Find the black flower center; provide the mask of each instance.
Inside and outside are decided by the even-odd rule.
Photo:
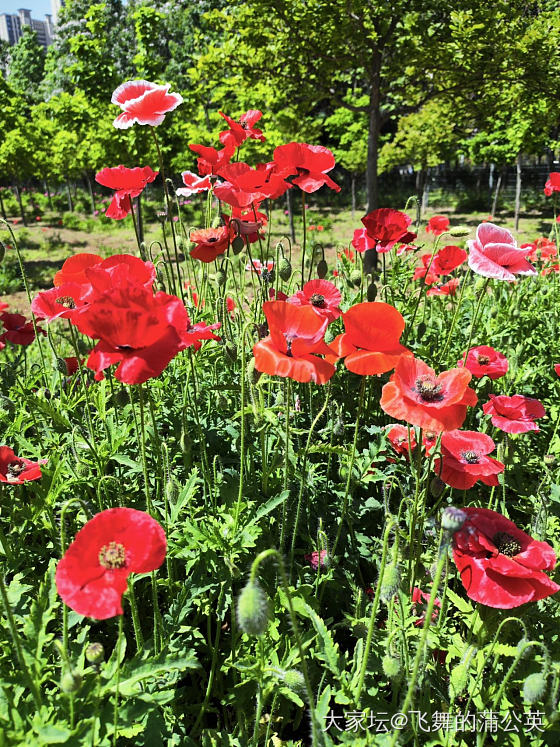
[[[134,349],[132,346],[128,345],[115,345],[116,349],[122,351],[127,352],[125,351],[130,351]]]
[[[61,305],[69,309],[75,309],[76,307],[74,300],[71,297],[67,296],[62,296],[57,299],[56,302]]]
[[[292,351],[292,347],[293,337],[289,336],[285,333],[286,345],[287,346],[286,355],[289,357],[293,357]]]
[[[489,364],[490,360],[489,356],[485,355],[479,355],[478,357],[478,361],[479,365],[483,365],[484,366]]]
[[[274,278],[274,273],[275,272],[264,269],[262,271],[262,278],[264,283],[268,284],[272,282],[273,282]]]
[[[497,532],[492,539],[492,541],[500,553],[512,558],[519,553],[522,548],[520,542],[508,533],[504,532]]]
[[[461,455],[465,460],[467,463],[472,464],[476,464],[479,462],[480,458],[478,454],[474,451],[466,451],[461,453]]]
[[[25,464],[21,461],[14,461],[7,464],[6,475],[8,482],[17,481],[18,478],[25,469]]]
[[[210,237],[206,239],[207,243],[212,243],[217,241],[218,240],[217,237]]]
[[[433,376],[427,374],[419,377],[416,381],[416,391],[424,401],[429,402],[441,401],[443,398],[443,394],[441,394],[442,387]]]
[[[99,553],[99,563],[104,567],[108,569],[118,569],[123,568],[126,564],[126,555],[124,546],[121,544],[113,541],[102,547]]]
[[[310,298],[310,303],[314,306],[319,308],[323,308],[327,305],[326,304],[324,296],[320,294],[314,293]]]

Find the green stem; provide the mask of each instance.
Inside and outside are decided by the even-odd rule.
[[[454,313],[449,331],[445,344],[438,358],[437,366],[439,366],[445,358],[446,353],[448,349],[455,328],[459,310],[461,306],[465,288],[467,284],[467,280],[471,272],[470,267],[461,284],[461,290],[458,301],[455,307]]]
[[[116,747],[117,743],[118,710],[119,698],[120,676],[120,670],[121,666],[120,661],[120,655],[123,630],[123,615],[119,615],[118,626],[118,634],[116,648],[116,657],[117,661],[116,676],[116,681],[114,699],[113,724],[113,747]]]
[[[301,272],[301,280],[302,284],[304,283],[305,263],[305,257],[307,237],[306,218],[306,193],[302,190],[301,194],[302,196],[302,211],[303,233],[302,249]]]

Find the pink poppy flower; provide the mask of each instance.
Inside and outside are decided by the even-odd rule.
[[[507,373],[509,364],[506,356],[489,346],[482,345],[470,349],[464,363],[465,367],[477,378],[481,378],[486,375],[493,380],[500,378]],[[457,364],[458,368],[463,366],[463,358]]]
[[[170,84],[160,85],[144,80],[126,81],[116,88],[112,95],[111,102],[121,107],[123,113],[114,120],[113,125],[120,129],[127,129],[135,123],[143,125],[158,126],[164,121],[165,114],[175,110],[184,100],[179,94],[169,93]]]
[[[327,319],[329,323],[339,317],[342,313],[339,307],[341,300],[341,294],[334,284],[324,279],[315,279],[306,283],[301,290],[288,298],[288,303],[300,306],[305,306],[310,305],[319,316]]]
[[[511,281],[515,280],[515,275],[536,275],[536,269],[524,258],[531,252],[527,247],[523,248],[518,247],[511,233],[507,230],[499,227],[492,223],[483,223],[478,226],[475,239],[467,242],[469,249],[468,264],[473,271],[484,277]]]
[[[532,431],[539,431],[539,426],[533,421],[546,415],[545,409],[539,400],[521,395],[508,396],[504,395],[497,396],[490,394],[490,401],[483,405],[483,413],[491,415],[492,424],[504,432],[514,434]]]

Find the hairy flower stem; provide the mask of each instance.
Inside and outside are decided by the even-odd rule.
[[[355,428],[351,453],[344,496],[343,499],[341,514],[336,535],[332,548],[332,555],[335,555],[341,535],[343,526],[346,516],[348,506],[352,476],[356,453],[358,437],[366,385],[366,377],[364,376],[361,380],[357,410]]]
[[[456,303],[453,317],[447,338],[438,358],[437,364],[438,368],[445,358],[445,356],[449,347],[456,324],[458,313],[461,307],[464,293],[467,284],[467,280],[470,276],[472,270],[469,268],[461,284],[461,289],[457,303]]]
[[[132,577],[129,577],[128,582],[128,594],[132,617],[137,653],[143,651],[144,645],[144,640],[139,617],[137,604],[134,590]]]
[[[467,346],[462,360],[464,366],[465,365],[465,361],[471,346],[472,341],[474,332],[475,326],[478,320],[478,316],[481,306],[483,300],[486,296],[486,293],[490,279],[491,278],[486,278],[482,289],[479,296],[472,320]]]
[[[114,698],[113,723],[113,747],[116,747],[117,743],[118,709],[119,701],[120,673],[121,666],[120,661],[120,656],[123,633],[123,615],[119,615],[118,626],[118,633],[116,647],[116,680]]]
[[[284,466],[283,489],[284,491],[288,490],[290,467],[289,457],[290,445],[290,430],[291,408],[291,379],[287,377],[284,383],[284,404],[285,426],[285,441]],[[284,545],[287,517],[287,500],[283,500],[280,542],[280,549],[282,552]]]
[[[406,344],[410,331],[414,326],[415,321],[421,300],[424,296],[423,291],[426,285],[426,278],[430,270],[436,254],[441,236],[438,236],[435,241],[429,263],[426,269],[426,273],[422,279],[419,287],[412,319],[406,326],[405,333],[404,331],[403,345]]]
[[[328,382],[326,395],[322,406],[315,417],[310,426],[302,461],[300,485],[297,504],[290,550],[289,569],[289,575],[291,579],[293,567],[294,553],[300,514],[302,505],[304,489],[306,484],[306,471],[308,455],[315,427],[320,419],[323,415],[327,407],[330,400],[331,388],[330,382]]]
[[[137,222],[133,204],[134,200],[132,197],[129,197],[129,201],[130,203],[132,220],[135,234],[138,248],[139,252],[141,252],[141,243],[139,235]]]
[[[250,582],[255,583],[258,570],[260,563],[270,557],[274,556],[277,562],[280,573],[281,584],[288,603],[288,609],[294,638],[301,662],[302,672],[304,679],[308,703],[310,711],[310,715],[312,730],[312,747],[317,746],[321,744],[320,736],[321,732],[320,726],[317,722],[314,705],[314,693],[309,675],[305,653],[303,646],[287,576],[282,556],[278,550],[271,548],[260,553],[255,559],[251,567]]]
[[[41,701],[40,692],[36,682],[33,678],[25,660],[13,613],[8,598],[4,577],[5,570],[3,564],[0,567],[0,592],[13,643],[18,661],[31,692],[37,710],[41,709]]]
[[[417,650],[413,665],[412,673],[408,681],[408,687],[404,702],[400,712],[408,714],[414,702],[416,686],[421,663],[424,657],[426,644],[429,630],[432,623],[432,615],[442,575],[448,558],[447,551],[449,538],[443,530],[440,532],[439,549],[439,556],[433,581],[429,600],[427,605],[423,627],[421,632]],[[397,743],[399,736],[399,732],[395,729],[390,745],[392,747]]]
[[[365,647],[362,657],[358,682],[355,693],[355,701],[358,708],[360,705],[360,700],[367,668],[371,647],[375,620],[379,604],[381,588],[387,559],[388,544],[391,532],[395,524],[395,520],[391,518],[388,522],[385,529],[383,540],[383,546],[378,578],[375,595],[372,606],[368,628]]]
[[[302,249],[301,272],[301,280],[302,286],[304,282],[305,266],[305,257],[307,237],[306,216],[306,194],[302,189],[301,193],[302,197],[302,216],[303,230]]]

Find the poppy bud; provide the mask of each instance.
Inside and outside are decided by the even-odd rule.
[[[299,694],[303,694],[305,691],[305,680],[302,673],[294,669],[282,671],[281,678],[289,689]]]
[[[417,327],[417,331],[416,336],[417,340],[420,341],[424,335],[426,331],[426,325],[424,322],[420,322]]]
[[[377,287],[375,283],[376,282],[372,282],[368,285],[367,292],[367,301],[370,302],[374,302],[377,296]]]
[[[333,432],[335,436],[343,436],[345,431],[345,424],[344,419],[340,414],[334,424],[333,428]]]
[[[439,477],[435,476],[431,481],[429,487],[430,493],[432,497],[437,498],[442,494],[445,488],[445,484]]]
[[[80,688],[82,680],[81,674],[76,670],[71,670],[66,672],[61,679],[60,686],[61,690],[65,693],[71,693],[76,691]]]
[[[278,273],[281,279],[286,282],[290,279],[292,272],[292,267],[290,262],[287,258],[283,257],[279,263],[278,269]]]
[[[148,257],[148,251],[147,246],[145,242],[141,242],[139,245],[139,251],[141,258],[143,261],[147,261]]]
[[[555,464],[556,458],[554,454],[546,454],[544,457],[544,464],[547,466],[551,466]]]
[[[327,262],[323,259],[321,259],[318,263],[316,269],[318,278],[323,280],[326,276],[328,271],[328,267]]]
[[[468,236],[470,233],[470,228],[464,225],[459,225],[448,229],[447,233],[448,233],[453,237],[459,238]]]
[[[242,631],[250,635],[260,635],[264,633],[267,627],[269,618],[269,602],[266,595],[258,583],[250,580],[243,589],[239,597],[237,607],[238,623]]]
[[[546,677],[541,673],[533,673],[528,676],[524,682],[522,690],[524,699],[528,704],[534,704],[541,700],[544,695],[546,688]]]
[[[245,244],[243,238],[240,236],[236,236],[231,243],[232,250],[235,255],[239,254],[244,248]]]
[[[184,455],[192,452],[193,442],[189,434],[185,430],[184,429],[181,434],[180,440],[179,442],[180,448]]]
[[[259,380],[262,374],[255,367],[255,358],[253,357],[247,362],[246,374],[247,378],[251,380],[253,384],[256,384]]]
[[[61,374],[66,375],[68,371],[67,365],[65,360],[63,358],[59,358],[57,357],[56,361],[56,365],[57,369]]]
[[[450,506],[443,511],[441,519],[441,524],[443,529],[450,532],[458,531],[463,525],[467,517],[466,513],[460,509]]]
[[[226,273],[222,269],[218,270],[215,277],[216,277],[216,282],[219,288],[226,284]]]
[[[349,280],[351,285],[355,286],[357,287],[361,285],[362,278],[362,274],[360,270],[354,270],[350,275]]]
[[[0,241],[0,263],[3,261],[6,253],[6,246],[3,241]]]
[[[385,655],[382,660],[382,665],[383,671],[385,675],[388,679],[394,680],[399,677],[402,671],[401,659],[389,655]]]
[[[228,341],[225,345],[224,348],[227,357],[234,363],[237,359],[237,347],[233,343]]]
[[[116,404],[122,407],[129,403],[130,399],[128,390],[124,387],[123,387],[117,391],[115,395],[115,400]]]
[[[166,499],[171,503],[175,503],[178,495],[178,487],[176,483],[173,479],[168,479],[165,486],[165,491]]]
[[[385,603],[389,602],[399,590],[401,580],[399,567],[395,564],[390,564],[385,567],[381,584],[380,598]]]
[[[92,642],[87,646],[85,653],[85,657],[88,662],[95,665],[101,663],[104,659],[104,649],[102,644],[98,642]]]

